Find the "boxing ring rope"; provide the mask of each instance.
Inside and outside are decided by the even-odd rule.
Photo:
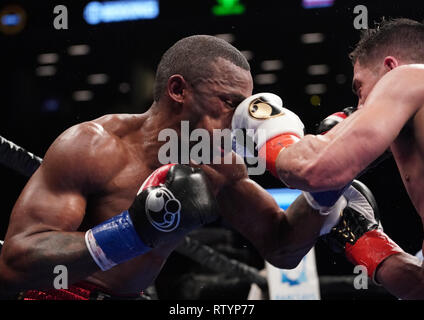
[[[243,278],[256,285],[265,292],[268,290],[267,278],[261,275],[257,269],[234,259],[231,259],[199,241],[187,236],[186,236],[180,246],[176,248],[176,252],[187,257],[212,271],[229,275]],[[42,159],[23,148],[8,140],[0,135],[0,163],[9,168],[29,178],[38,168],[42,164]],[[319,281],[321,290],[337,296],[344,292],[351,293],[354,276],[320,276]],[[367,293],[384,294],[387,292],[382,288],[370,283]],[[0,252],[4,241],[0,241]]]
[[[41,158],[29,152],[23,148],[8,140],[1,136],[0,137],[0,163],[9,168],[14,170],[27,177],[30,177],[37,169],[42,162]]]
[[[221,273],[225,273],[232,276],[241,276],[253,283],[257,284],[262,290],[267,290],[268,287],[266,278],[259,274],[258,270],[252,267],[233,259],[230,259],[224,255],[216,251],[210,247],[202,244],[198,241],[187,236],[186,236],[182,244],[175,250],[179,253],[197,262],[203,266],[205,266],[213,271]]]

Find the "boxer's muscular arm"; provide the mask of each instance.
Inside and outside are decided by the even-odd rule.
[[[402,299],[420,300],[424,299],[424,263],[417,258],[405,252],[391,256],[381,263],[376,272],[376,279],[383,287],[394,295]]]
[[[265,259],[274,265],[281,268],[294,268],[314,245],[325,218],[309,207],[302,195],[298,197],[285,212],[281,209],[269,193],[249,178],[245,177],[222,189],[218,196],[222,214],[232,225],[236,229],[254,245]]]
[[[32,288],[52,288],[55,275],[53,271],[56,265],[64,265],[68,268],[69,283],[79,280],[99,270],[86,248],[83,232],[76,232],[85,214],[87,195],[104,183],[120,168],[120,154],[116,149],[117,145],[109,135],[104,132],[100,126],[88,122],[65,131],[50,147],[41,166],[27,183],[13,209],[3,249],[0,258],[0,292],[11,293]]]
[[[406,123],[424,103],[424,68],[412,65],[395,68],[381,78],[369,95],[363,107],[331,130],[325,136],[317,136],[307,135],[299,142],[283,150],[279,155],[276,166],[281,179],[291,187],[311,191],[321,191],[341,188],[353,179],[390,146]]]

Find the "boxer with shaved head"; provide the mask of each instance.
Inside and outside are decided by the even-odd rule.
[[[223,40],[210,36],[192,36],[179,41],[165,53],[158,67],[154,92],[154,102],[148,111],[142,114],[113,114],[73,126],[61,134],[49,148],[40,167],[29,180],[14,206],[0,258],[0,291],[4,295],[22,292],[25,299],[89,299],[95,291],[105,292],[114,297],[136,297],[154,281],[169,255],[187,233],[222,216],[255,245],[264,258],[279,267],[294,268],[315,243],[316,239],[337,221],[328,218],[340,215],[341,206],[334,208],[334,214],[321,214],[313,208],[301,196],[284,212],[266,191],[248,177],[246,166],[232,153],[233,162],[229,164],[163,164],[158,158],[159,149],[165,144],[158,137],[163,128],[174,130],[181,140],[181,121],[187,121],[192,129],[201,128],[212,134],[215,129],[230,128],[235,108],[246,98],[252,95],[253,83],[248,62],[238,50]],[[53,289],[53,271],[56,265],[65,265],[68,271],[70,288],[66,289]],[[293,121],[304,130],[300,120],[293,117]]]

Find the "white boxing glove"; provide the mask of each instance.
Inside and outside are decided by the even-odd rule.
[[[320,215],[326,215],[327,219],[321,229],[320,236],[329,233],[335,225],[339,223],[341,215],[339,214],[347,207],[354,210],[372,224],[376,224],[382,230],[377,203],[370,189],[363,183],[357,180],[353,180],[351,184],[343,193],[333,206],[325,210],[320,209],[314,206],[306,195],[305,197],[307,201],[311,206],[320,211]]]
[[[275,162],[280,151],[286,147],[300,140],[304,135],[304,125],[298,116],[291,111],[283,107],[282,99],[278,96],[272,93],[259,93],[247,98],[239,104],[235,111],[232,120],[233,141],[236,140],[234,144],[236,152],[240,154],[240,150],[244,150],[243,156],[246,156],[247,142],[248,138],[253,141],[255,150],[250,150],[247,155],[254,153],[254,151],[258,151],[260,157],[266,160],[267,169],[276,176]],[[239,137],[242,130],[245,140],[240,141]],[[235,138],[239,134],[238,139]]]

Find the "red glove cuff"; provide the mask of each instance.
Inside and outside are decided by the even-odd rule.
[[[326,131],[319,133],[322,135],[324,135],[330,130],[337,124],[339,123],[348,117],[342,110],[341,112],[337,112],[329,116],[323,120],[323,122],[327,120],[332,120],[337,122],[338,123],[331,125]]]
[[[144,182],[139,191],[140,192],[152,186],[157,186],[160,184],[164,183],[166,179],[166,177],[169,171],[175,164],[166,164],[168,165],[164,165],[153,172]]]
[[[403,252],[403,250],[385,234],[379,229],[366,232],[362,237],[358,239],[354,245],[346,244],[345,252],[347,259],[356,265],[362,265],[367,268],[368,276],[374,280],[375,271],[381,262],[382,262],[391,255]]]
[[[285,133],[268,140],[266,143],[259,151],[259,158],[266,160],[266,167],[275,177],[279,178],[277,173],[276,166],[276,161],[279,154],[281,150],[299,141],[300,139],[298,136],[292,133]]]

